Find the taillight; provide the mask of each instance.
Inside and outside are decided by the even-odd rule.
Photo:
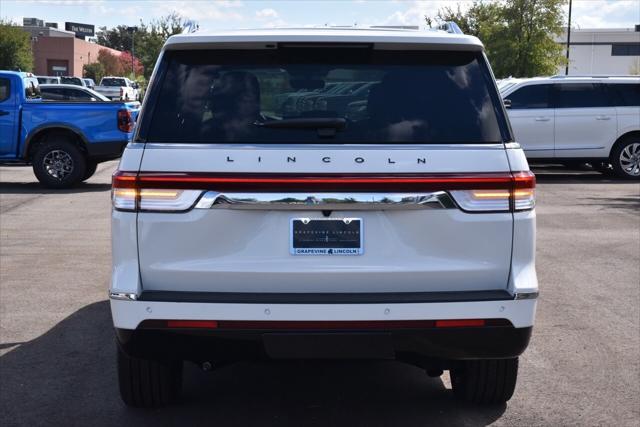
[[[133,131],[134,127],[134,121],[130,110],[124,109],[120,109],[117,114],[117,121],[119,130],[128,133]]]
[[[535,206],[535,176],[529,171],[514,173],[406,175],[318,175],[314,176],[265,174],[160,173],[148,172],[139,173],[117,172],[113,177],[112,197],[114,209],[133,211],[182,212],[191,209],[205,191],[297,192],[301,191],[332,192],[376,192],[448,191],[462,210],[469,212],[503,212],[529,210]]]
[[[471,212],[498,212],[532,210],[535,206],[535,176],[531,171],[513,173],[509,185],[497,186],[494,188],[459,190],[451,191],[451,194],[462,209]]]
[[[138,176],[134,173],[124,172],[117,171],[112,178],[112,203],[115,210],[128,211],[182,212],[189,210],[201,195],[202,191],[198,190],[155,188],[140,188]]]

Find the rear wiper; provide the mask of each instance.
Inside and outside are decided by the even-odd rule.
[[[330,137],[335,135],[336,131],[344,130],[347,122],[345,118],[293,118],[277,120],[273,120],[262,122],[257,121],[253,124],[260,127],[279,129],[316,129],[320,137]]]

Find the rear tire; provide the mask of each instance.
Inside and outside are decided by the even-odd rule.
[[[128,355],[118,346],[117,364],[120,393],[123,402],[128,406],[149,408],[165,406],[175,401],[180,394],[182,382],[182,361],[159,361],[132,357]]]
[[[76,144],[66,139],[64,135],[50,137],[36,149],[35,153],[32,158],[32,165],[34,173],[37,178],[45,187],[59,189],[71,187],[81,182],[86,172],[87,165],[87,161],[84,155]]]
[[[463,361],[459,367],[450,370],[451,380],[454,395],[459,399],[478,404],[497,404],[507,402],[512,396],[516,385],[518,366],[518,358],[511,359],[477,360]]]
[[[97,169],[98,164],[97,162],[89,161],[87,164],[84,176],[83,175],[82,181],[85,181],[92,177],[95,173]]]
[[[619,178],[636,180],[640,180],[640,136],[633,135],[622,139],[615,144],[612,150],[610,160],[614,172]]]

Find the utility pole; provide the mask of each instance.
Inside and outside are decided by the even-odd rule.
[[[569,8],[568,19],[567,34],[566,55],[566,62],[565,75],[568,75],[569,71],[569,67],[570,47],[571,25],[572,2],[572,0],[569,0]]]
[[[134,44],[135,36],[136,31],[137,33],[138,27],[133,26],[135,27],[127,27],[127,32],[131,33],[132,41],[131,60],[131,64],[132,74],[135,80],[134,56],[135,54],[135,42]]]

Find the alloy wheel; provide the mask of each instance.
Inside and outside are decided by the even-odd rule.
[[[44,156],[43,162],[46,172],[52,177],[60,181],[62,181],[72,173],[74,168],[74,163],[70,154],[62,150],[52,150]]]
[[[640,176],[640,143],[631,143],[624,147],[624,149],[620,153],[619,159],[620,165],[624,172],[631,176]]]

